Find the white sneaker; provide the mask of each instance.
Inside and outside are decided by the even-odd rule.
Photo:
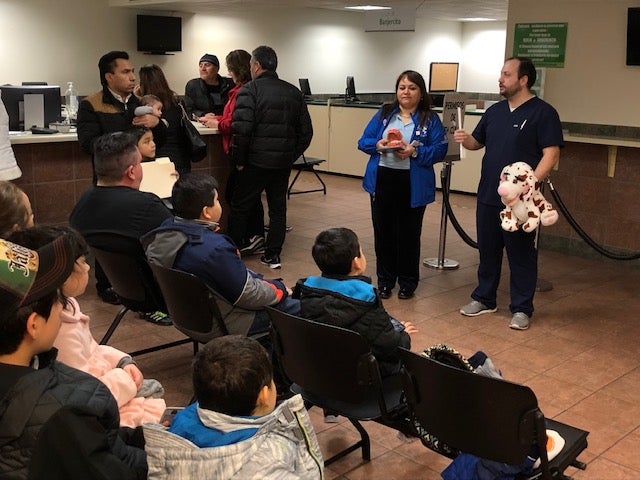
[[[530,317],[525,314],[526,313],[520,312],[515,312],[510,322],[509,327],[513,329],[520,330],[525,330],[529,328],[530,322]]]
[[[472,300],[471,302],[461,308],[460,311],[461,314],[467,316],[476,316],[487,313],[492,313],[497,311],[497,308],[490,308],[478,301]]]

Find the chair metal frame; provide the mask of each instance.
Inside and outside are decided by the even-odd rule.
[[[587,431],[545,418],[538,406],[537,398],[529,387],[504,380],[484,376],[450,366],[400,347],[399,352],[402,363],[402,378],[407,402],[412,414],[425,430],[453,448],[486,459],[513,465],[520,465],[531,452],[533,445],[544,445],[540,450],[540,467],[524,479],[541,478],[547,480],[554,478],[566,478],[563,471],[570,465],[583,470],[587,466],[576,458],[587,446]],[[564,449],[552,460],[548,460],[546,448],[547,439],[546,428],[558,431],[565,441]]]
[[[214,338],[225,335],[229,333],[222,314],[217,303],[221,297],[204,283],[201,279],[190,273],[152,263],[150,261],[149,265],[162,292],[175,327],[194,341],[194,348],[197,352],[198,343],[206,343]]]
[[[114,290],[121,300],[122,307],[116,315],[99,343],[106,345],[124,317],[129,310],[138,311],[152,311],[166,309],[162,296],[144,256],[141,245],[139,247],[140,256],[137,255],[137,247],[135,240],[115,234],[93,234],[86,237],[92,253],[102,267]],[[130,352],[130,356],[137,356],[189,343],[191,339],[184,339],[154,346]],[[113,239],[127,243],[131,246],[127,252],[123,250],[116,252],[106,247]]]
[[[326,195],[327,188],[326,185],[314,167],[324,162],[324,159],[308,157],[307,159],[303,153],[292,165],[292,169],[297,170],[296,174],[287,189],[287,198],[290,198],[291,195],[316,192],[322,192]],[[293,191],[294,185],[303,171],[308,171],[313,173],[322,186],[321,188]]]
[[[325,460],[326,466],[356,450],[362,449],[362,459],[370,461],[370,440],[367,432],[360,422],[370,420],[380,423],[409,435],[416,435],[406,415],[406,404],[403,402],[400,375],[381,379],[377,362],[364,338],[356,332],[347,329],[305,319],[267,307],[272,323],[272,343],[276,356],[286,375],[293,383],[291,391],[302,395],[306,403],[335,412],[347,418],[360,434],[360,440]]]

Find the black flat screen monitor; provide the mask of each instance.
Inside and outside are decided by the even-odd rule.
[[[626,58],[626,65],[632,66],[636,66],[640,65],[640,7],[628,8],[627,41]]]
[[[161,54],[178,51],[182,51],[181,32],[181,17],[160,16],[150,15],[137,15],[137,50],[148,53]]]
[[[1,96],[9,117],[9,131],[21,131],[28,130],[34,125],[41,127],[48,127],[50,123],[59,121],[61,117],[61,99],[59,86],[26,86],[7,85],[0,86]],[[28,105],[32,105],[26,113],[25,111],[25,94],[31,96],[27,100]],[[28,122],[31,125],[25,125],[25,112]]]
[[[299,78],[299,83],[301,91],[305,97],[311,97],[312,93],[311,92],[309,81],[307,78]]]
[[[346,101],[351,102],[359,101],[356,92],[354,78],[353,76],[347,76],[346,79],[346,94],[345,92]]]

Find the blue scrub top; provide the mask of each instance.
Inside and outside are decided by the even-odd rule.
[[[484,114],[472,134],[475,139],[486,148],[482,163],[480,182],[478,188],[478,202],[496,206],[503,206],[497,191],[501,171],[506,165],[520,161],[525,162],[535,169],[543,156],[543,148],[551,146],[564,147],[561,123],[557,111],[550,105],[537,97],[533,97],[511,112],[508,101],[504,100],[490,107]]]

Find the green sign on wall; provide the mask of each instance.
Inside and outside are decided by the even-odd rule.
[[[513,55],[528,57],[533,61],[536,67],[551,67],[560,68],[564,67],[568,23],[516,23],[515,29]]]

